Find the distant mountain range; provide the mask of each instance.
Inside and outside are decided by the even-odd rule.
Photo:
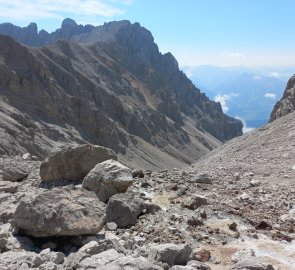
[[[255,128],[259,127],[269,121],[269,116],[275,104],[282,95],[287,81],[295,71],[295,67],[280,67],[258,68],[254,69],[239,67],[226,68],[210,66],[200,66],[198,67],[183,67],[183,69],[197,87],[201,89],[212,99],[221,103],[224,112],[234,117],[237,117],[243,120],[247,126]]]
[[[130,166],[157,169],[179,167],[193,162],[225,141],[242,134],[242,122],[224,114],[219,103],[212,101],[196,87],[179,68],[176,60],[171,53],[161,54],[150,32],[138,23],[132,24],[128,21],[110,22],[98,27],[77,25],[75,21],[67,19],[62,22],[61,28],[51,33],[38,29],[36,24],[31,24],[27,27],[21,28],[8,23],[0,25],[0,66],[0,154],[16,155],[28,152],[41,158],[47,155],[55,147],[61,144],[74,142],[96,144],[111,148]]]

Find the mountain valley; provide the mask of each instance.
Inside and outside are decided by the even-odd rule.
[[[195,86],[178,67],[178,63],[171,53],[161,54],[150,32],[138,24],[125,21],[107,23],[102,26],[78,25],[71,19],[65,19],[60,29],[50,33],[38,29],[34,23],[23,29],[7,23],[0,26],[0,74],[0,270],[64,270],[108,269],[120,270],[295,270],[295,150],[295,76],[291,77],[281,98],[269,116],[271,122],[242,136],[242,122],[224,114],[220,103],[212,101]]]

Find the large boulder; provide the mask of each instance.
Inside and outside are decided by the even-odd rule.
[[[109,250],[114,250],[118,253],[124,255],[128,252],[126,250],[119,241],[119,240],[120,239],[113,235],[106,235],[106,239],[99,239],[94,236],[89,237],[90,241],[85,244],[76,252],[71,253],[66,259],[64,266],[65,269],[77,269],[77,268],[81,261],[85,259],[86,258],[102,253]],[[112,254],[114,254],[113,251]]]
[[[132,171],[128,168],[117,161],[112,160],[108,160],[103,162],[96,165],[83,180],[82,187],[88,190],[95,192],[98,197],[100,201],[106,202],[112,195],[125,192],[128,188],[133,182]]]
[[[254,258],[252,257],[250,258],[246,258],[239,261],[235,264],[232,266],[231,270],[274,270],[274,268],[272,265],[268,264],[261,263],[258,258]]]
[[[57,149],[41,164],[40,169],[40,174],[42,181],[63,180],[81,180],[94,168],[96,164],[110,159],[117,160],[117,157],[112,150],[101,146],[82,144],[84,145],[68,145]]]
[[[174,265],[186,265],[187,263],[190,259],[192,252],[192,248],[188,245],[182,244],[184,245],[179,245],[168,243],[166,244],[162,244],[155,246],[152,247],[149,255],[149,259],[156,262],[161,262],[166,263],[171,267]]]
[[[105,204],[99,201],[94,193],[86,190],[77,188],[73,189],[67,188],[55,188],[51,190],[43,192],[35,197],[27,197],[22,200],[16,210],[14,218],[17,226],[20,230],[24,234],[36,237],[59,236],[70,236],[94,234],[100,231],[103,227],[105,223]]]
[[[126,269],[131,270],[163,270],[163,268],[159,266],[155,265],[151,262],[150,262],[145,258],[141,257],[135,258],[131,256],[125,256],[119,253],[113,249],[108,250],[92,256],[87,257],[80,262],[75,269],[79,269],[84,270],[88,269],[105,270],[107,269],[114,270]]]
[[[4,181],[9,181],[14,182],[21,181],[29,175],[28,171],[24,168],[20,167],[11,166],[9,167],[5,167],[3,170],[3,176],[2,176]]]
[[[107,216],[107,222],[114,222],[121,228],[134,225],[136,224],[138,216],[140,215],[145,208],[144,202],[131,192],[125,193],[120,193],[113,196],[109,200],[106,212]]]
[[[106,251],[105,251],[98,254],[87,257],[80,262],[75,269],[79,269],[83,270],[88,269],[99,269],[103,270],[104,269],[108,269],[106,266],[111,263],[124,256],[125,255],[118,253],[115,249],[111,249]]]

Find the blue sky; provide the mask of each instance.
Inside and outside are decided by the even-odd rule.
[[[294,22],[295,0],[289,0],[146,0],[10,0],[0,0],[0,22],[11,22],[23,27],[33,21],[38,23],[40,29],[51,31],[59,27],[63,18],[69,17],[75,19],[78,23],[99,25],[106,21],[127,19],[133,22],[138,22],[151,31],[161,52],[172,52],[181,66],[215,65],[220,66],[276,66],[295,65],[295,47]]]

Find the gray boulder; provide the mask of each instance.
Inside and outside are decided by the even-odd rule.
[[[2,177],[4,181],[9,181],[14,182],[21,181],[28,176],[29,173],[28,173],[26,169],[19,167],[12,166],[10,167],[5,167],[3,170],[3,175]]]
[[[156,262],[161,262],[166,263],[171,267],[174,265],[186,265],[187,263],[190,259],[192,251],[192,248],[188,245],[179,245],[167,243],[168,244],[162,244],[155,246],[151,247],[151,250],[149,255],[149,259]]]
[[[259,259],[251,257],[252,258],[246,258],[239,261],[235,264],[232,266],[231,270],[274,270],[274,267],[271,265],[269,265],[259,262]]]
[[[17,183],[10,182],[0,181],[0,192],[12,193],[16,193],[18,189],[19,184]]]
[[[108,238],[106,239],[101,241],[97,240],[93,240],[82,246],[76,253],[71,253],[66,259],[66,263],[65,261],[64,265],[66,269],[76,269],[80,263],[80,262],[86,258],[102,253],[108,250],[114,250],[118,253],[125,254],[127,252],[117,239],[113,238]]]
[[[193,263],[195,264],[184,266],[182,266],[176,265],[169,269],[172,270],[211,270],[211,269],[208,265],[201,263]]]
[[[51,262],[55,264],[62,264],[65,258],[65,255],[61,252],[53,252],[48,248],[49,249],[45,249],[40,252],[41,259],[42,259],[47,262]]]
[[[103,162],[96,165],[83,180],[82,187],[88,190],[95,192],[98,197],[101,201],[105,202],[114,194],[126,192],[129,186],[131,186],[133,182],[132,171],[128,168],[117,161],[113,160],[108,160]]]
[[[61,148],[56,149],[40,166],[40,175],[43,182],[55,180],[81,180],[94,168],[96,164],[110,159],[117,160],[117,157],[114,152],[110,149],[101,146],[82,144],[84,145],[68,145]]]
[[[87,257],[80,262],[75,269],[84,269],[82,270],[91,269],[101,269],[99,270],[106,269],[113,269],[111,268],[106,268],[106,266],[114,261],[115,261],[121,257],[125,256],[124,255],[119,253],[114,249],[110,249],[110,250],[105,251],[95,255],[88,257]]]
[[[163,270],[163,268],[154,264],[146,259],[142,257],[135,258],[131,256],[125,256],[119,253],[115,249],[111,249],[84,259],[79,263],[75,269],[79,269],[84,270],[89,269],[104,270],[108,269],[109,270],[121,270],[125,269],[132,270]]]
[[[111,197],[108,203],[106,211],[107,219],[108,222],[115,222],[119,228],[135,225],[137,221],[137,219],[141,212],[145,209],[145,205],[143,200],[139,199],[136,195],[130,192],[125,193],[120,193],[115,195]]]
[[[44,192],[34,197],[23,198],[16,210],[14,218],[17,226],[22,232],[28,235],[36,237],[59,236],[72,236],[90,234],[95,234],[101,230],[105,223],[105,205],[97,199],[94,193],[81,189],[60,188],[56,188]]]
[[[115,269],[122,270],[120,269],[129,270],[163,270],[163,268],[159,266],[154,264],[146,259],[147,258],[141,257],[135,258],[131,256],[125,256],[127,257],[122,257],[110,264],[109,264],[107,269]]]
[[[204,205],[207,205],[208,204],[207,199],[205,196],[199,195],[194,195],[194,196],[186,206],[188,208],[192,210],[194,210]]]
[[[195,183],[208,184],[212,184],[212,178],[206,173],[201,173],[199,174],[194,177],[193,177],[191,181]]]

